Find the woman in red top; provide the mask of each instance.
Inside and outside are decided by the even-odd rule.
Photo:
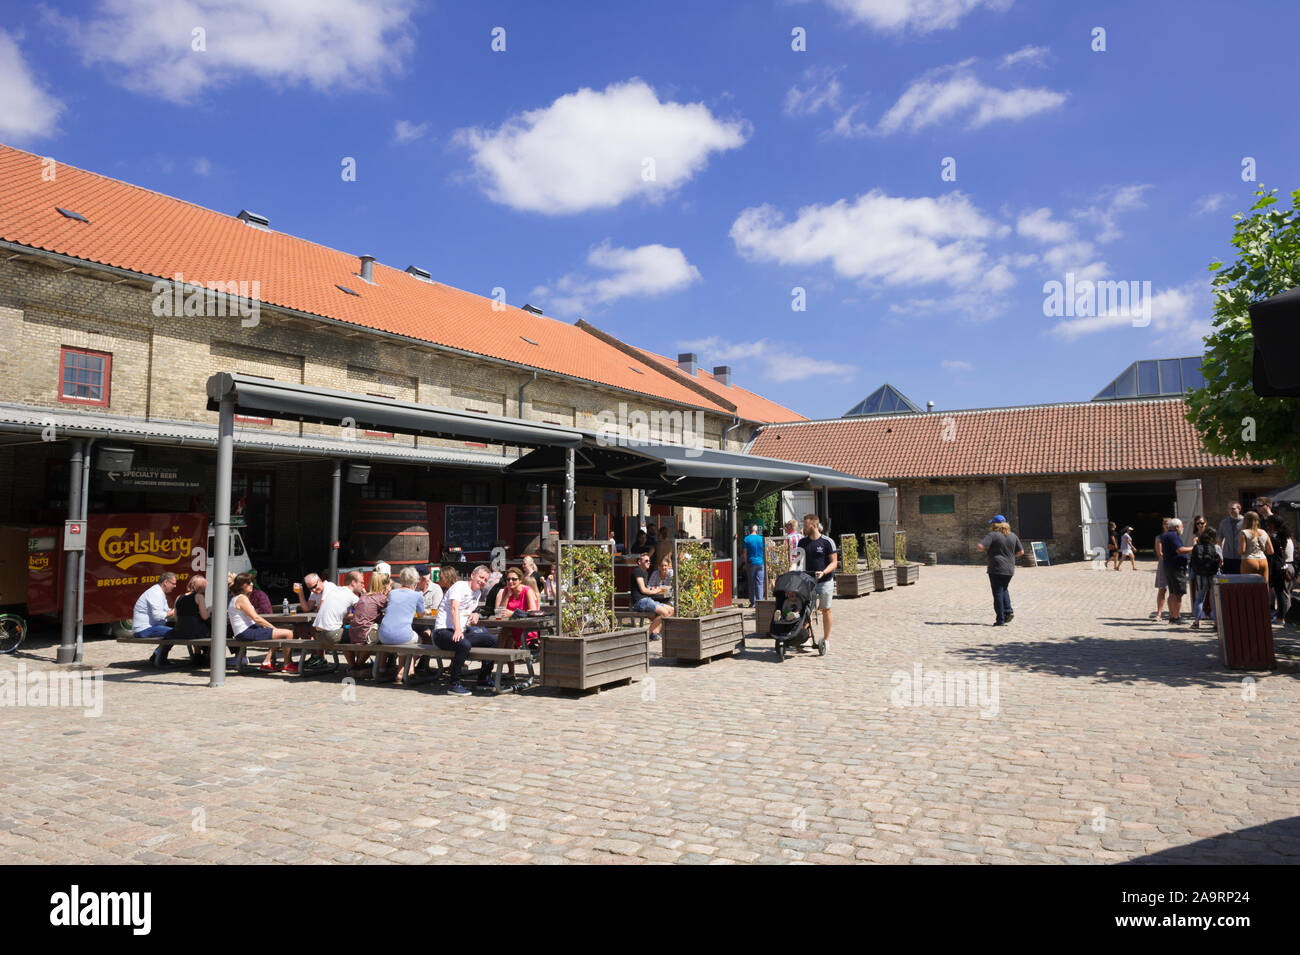
[[[523,583],[521,571],[513,568],[506,573],[506,587],[498,595],[495,611],[497,617],[508,617],[517,611],[536,611],[539,606],[537,592]],[[538,631],[527,632],[526,641],[530,646],[538,640]],[[515,631],[511,645],[517,648],[521,645],[518,636],[519,631]]]

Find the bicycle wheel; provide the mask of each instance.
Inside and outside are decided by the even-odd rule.
[[[12,653],[23,642],[26,632],[26,624],[22,618],[11,614],[0,615],[0,653]]]

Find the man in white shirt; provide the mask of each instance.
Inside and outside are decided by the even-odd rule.
[[[332,585],[323,581],[319,598],[319,608],[313,623],[315,638],[327,647],[343,641],[344,626],[352,608],[365,591],[364,575],[358,571],[351,571],[346,575],[344,586]],[[308,671],[332,670],[334,666],[321,655],[316,655],[304,665]]]
[[[170,637],[174,629],[167,622],[174,618],[174,611],[168,605],[168,595],[176,588],[177,578],[171,571],[161,574],[158,582],[146,590],[137,600],[133,608],[132,629],[135,637],[146,638]],[[152,666],[164,666],[170,647],[165,645],[156,648],[149,661]]]
[[[458,581],[446,590],[435,621],[434,644],[440,648],[454,652],[450,676],[451,680],[450,691],[456,695],[467,695],[471,692],[462,684],[462,675],[465,662],[471,649],[475,647],[495,647],[498,639],[485,628],[479,626],[479,615],[476,610],[491,573],[486,565],[477,565],[466,580]],[[490,686],[493,666],[485,660],[479,672],[478,685],[482,690]]]

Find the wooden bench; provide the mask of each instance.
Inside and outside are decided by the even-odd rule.
[[[371,665],[373,678],[378,681],[381,673],[380,664],[381,657],[391,654],[397,657],[404,681],[407,685],[417,685],[441,678],[448,672],[445,663],[455,657],[454,651],[441,649],[431,644],[415,644],[395,645],[370,644],[366,645],[375,655]],[[471,662],[487,662],[493,664],[493,679],[492,688],[495,695],[504,692],[518,692],[536,685],[537,677],[532,653],[526,648],[475,647],[470,650],[467,660]],[[415,658],[432,659],[437,663],[437,674],[428,678],[412,680],[411,665]],[[501,681],[503,668],[509,665],[523,663],[528,671],[528,677],[503,688]]]
[[[337,672],[341,666],[337,657],[340,652],[371,652],[368,645],[338,644],[306,639],[275,639],[243,641],[228,637],[226,641],[227,650],[235,656],[238,672],[247,672],[256,669],[247,662],[247,650],[252,649],[264,649],[270,651],[289,650],[292,662],[292,651],[299,651],[298,675],[305,676]],[[183,645],[189,648],[192,662],[195,648],[211,648],[211,638],[140,638],[132,636],[123,636],[116,639],[118,643],[155,647],[165,645],[170,646]],[[333,666],[329,669],[310,671],[305,669],[306,654],[310,653],[330,653],[333,659]]]

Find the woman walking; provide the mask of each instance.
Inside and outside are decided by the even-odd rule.
[[[999,513],[990,520],[991,531],[976,547],[987,554],[987,571],[990,581],[996,618],[993,626],[1003,626],[1014,618],[1009,595],[1009,584],[1014,573],[1015,558],[1024,555],[1020,540],[1010,529],[1005,517]]]
[[[1117,526],[1115,522],[1110,522],[1108,529],[1108,538],[1106,567],[1109,568],[1112,559],[1115,565],[1115,570],[1120,570],[1120,554],[1119,550]]]
[[[1193,598],[1194,621],[1191,629],[1200,629],[1200,620],[1209,618],[1204,606],[1210,593],[1211,583],[1222,564],[1222,557],[1216,544],[1217,532],[1213,530],[1203,530],[1199,536],[1190,556],[1190,565],[1195,583],[1192,592],[1197,596]]]
[[[1137,571],[1135,560],[1133,541],[1131,536],[1133,529],[1131,526],[1124,526],[1120,540],[1120,554],[1116,564],[1115,570],[1119,571],[1124,560],[1128,560],[1133,571]]]
[[[1203,602],[1204,598],[1203,592],[1198,596],[1198,579],[1195,573],[1189,573],[1189,591],[1191,607],[1196,608]],[[1192,533],[1189,540],[1194,546],[1206,529],[1206,519],[1201,515],[1196,515],[1194,519]]]

